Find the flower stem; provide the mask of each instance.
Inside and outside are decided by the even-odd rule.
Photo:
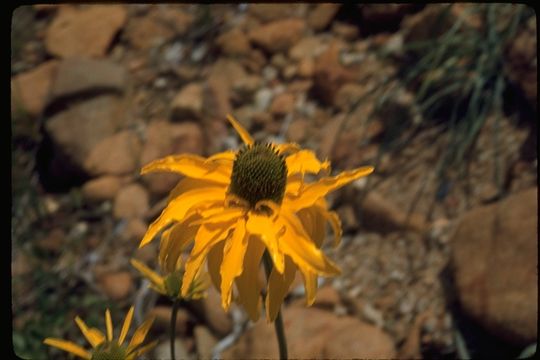
[[[170,342],[171,360],[175,360],[175,351],[176,329],[176,321],[178,309],[179,302],[176,298],[173,302],[173,303],[170,326]]]
[[[284,360],[288,359],[286,339],[283,322],[281,309],[280,309],[274,322],[275,331],[277,336],[279,349],[280,359]],[[263,256],[264,265],[267,279],[269,281],[273,265],[270,256],[266,250]]]

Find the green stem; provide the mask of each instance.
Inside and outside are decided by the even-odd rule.
[[[280,359],[284,360],[288,359],[286,339],[283,322],[282,316],[281,309],[280,309],[274,322],[275,331],[277,336],[279,349]],[[269,281],[273,265],[270,256],[266,250],[263,256],[264,265],[266,273],[267,281]]]
[[[173,303],[170,326],[170,342],[171,360],[175,360],[175,350],[176,328],[176,321],[178,309],[179,302],[176,298],[173,302]]]

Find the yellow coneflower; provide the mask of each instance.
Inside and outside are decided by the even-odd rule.
[[[155,318],[147,319],[135,332],[131,340],[128,345],[124,344],[125,339],[132,321],[134,308],[132,306],[127,314],[120,333],[118,340],[113,340],[113,328],[111,316],[108,308],[105,313],[106,327],[106,337],[102,332],[95,328],[89,328],[82,319],[77,316],[75,320],[81,331],[92,347],[92,350],[87,350],[73,342],[54,338],[46,338],[43,343],[71,353],[83,359],[102,360],[107,359],[130,360],[135,359],[148,351],[156,345],[157,341],[141,346]]]
[[[325,234],[325,222],[330,222],[334,231],[336,245],[340,242],[341,224],[336,213],[328,210],[324,197],[329,193],[373,171],[370,166],[344,172],[334,177],[323,177],[312,183],[305,182],[304,175],[330,171],[329,161],[320,162],[312,151],[300,149],[297,144],[257,144],[248,133],[230,114],[228,119],[246,144],[239,151],[226,151],[206,158],[190,154],[171,156],[154,161],[142,168],[142,174],[158,171],[172,171],[185,176],[172,191],[167,205],[159,217],[149,227],[139,246],[147,245],[164,227],[174,224],[163,233],[165,245],[160,248],[160,262],[171,271],[182,251],[194,240],[194,245],[185,267],[181,292],[187,294],[196,275],[206,259],[211,280],[221,292],[222,305],[227,311],[231,302],[234,283],[237,291],[236,299],[246,310],[253,322],[260,318],[260,296],[259,269],[262,256],[266,249],[272,259],[273,269],[268,280],[266,306],[268,320],[274,321],[298,269],[303,275],[308,306],[315,300],[318,276],[335,276],[341,271],[320,250]]]

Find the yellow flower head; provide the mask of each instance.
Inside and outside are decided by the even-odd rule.
[[[154,341],[141,347],[141,346],[155,318],[148,319],[137,329],[128,345],[125,345],[124,342],[132,320],[134,308],[132,306],[127,314],[119,336],[118,340],[113,340],[113,328],[111,316],[108,308],[105,315],[107,338],[102,332],[95,328],[89,328],[82,319],[77,316],[75,320],[81,331],[93,348],[89,351],[72,342],[54,338],[46,338],[43,343],[74,354],[81,358],[94,360],[107,359],[130,360],[135,359],[155,346],[158,341]]]
[[[207,273],[201,273],[200,275],[196,276],[186,296],[182,296],[181,291],[183,276],[184,272],[180,265],[180,256],[176,269],[166,275],[162,276],[149,268],[141,262],[135,259],[131,259],[131,264],[145,277],[151,282],[150,287],[161,294],[169,297],[174,300],[179,299],[194,300],[204,298],[209,284]]]
[[[141,243],[141,247],[148,243],[166,226],[174,224],[163,233],[159,257],[164,268],[171,272],[183,250],[193,241],[194,245],[185,266],[181,292],[186,296],[197,274],[206,260],[211,280],[221,293],[223,307],[228,310],[233,296],[233,283],[236,287],[236,299],[246,310],[252,320],[257,321],[260,313],[260,297],[259,268],[263,252],[267,250],[274,264],[267,286],[266,307],[268,321],[274,321],[298,269],[303,275],[308,306],[314,302],[318,276],[333,276],[339,274],[339,270],[320,250],[325,234],[325,222],[330,222],[334,231],[336,246],[341,238],[341,225],[336,213],[328,210],[324,198],[328,193],[372,172],[373,168],[368,166],[344,172],[334,177],[324,177],[312,183],[305,182],[304,175],[330,171],[329,161],[320,162],[310,150],[302,150],[295,144],[257,144],[230,114],[228,118],[246,145],[241,150],[222,152],[207,158],[189,154],[171,156],[154,161],[142,169],[142,174],[157,171],[172,171],[185,176],[172,191],[167,205],[157,220],[150,225]]]

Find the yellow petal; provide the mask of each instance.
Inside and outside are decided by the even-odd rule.
[[[302,175],[301,175],[297,173],[288,177],[287,180],[285,192],[286,197],[291,197],[291,199],[295,199],[298,196],[301,189],[304,185],[304,181]]]
[[[279,154],[282,155],[289,152],[292,153],[296,152],[301,150],[301,148],[298,144],[294,143],[286,143],[282,144],[276,144],[274,145]]]
[[[217,153],[207,158],[206,162],[215,162],[223,164],[229,164],[231,167],[231,173],[232,171],[232,163],[235,159],[237,154],[237,151],[228,150],[228,151]]]
[[[81,317],[76,316],[75,321],[77,324],[79,328],[85,337],[91,345],[94,348],[103,342],[105,339],[104,335],[97,329],[93,328],[88,328],[84,321],[80,318]]]
[[[212,181],[223,184],[228,184],[230,180],[230,175],[233,168],[214,161],[207,162],[205,158],[194,154],[182,154],[180,155],[174,155],[152,161],[152,162],[142,168],[141,173],[143,175],[152,172],[162,171],[179,173],[188,177],[210,181]]]
[[[276,269],[279,273],[283,273],[284,269],[284,255],[278,243],[278,236],[281,235],[280,229],[276,229],[275,225],[269,217],[262,215],[258,215],[250,212],[246,225],[246,229],[249,234],[258,236],[266,246]]]
[[[105,317],[106,321],[107,339],[108,341],[112,341],[113,335],[113,328],[111,316],[109,309],[106,309]]]
[[[221,187],[196,189],[186,192],[170,201],[167,206],[160,215],[149,227],[139,246],[141,247],[149,243],[162,228],[174,221],[183,221],[186,214],[190,209],[201,205],[207,202],[218,201],[223,201],[225,198],[225,193]]]
[[[326,225],[325,220],[320,214],[314,206],[299,210],[297,213],[298,218],[301,220],[303,226],[311,239],[315,244],[319,248],[320,248],[326,235]]]
[[[318,283],[318,278],[317,274],[310,271],[306,269],[302,270],[302,274],[304,278],[304,283],[306,294],[306,305],[310,307],[313,303],[315,299]]]
[[[207,263],[208,271],[211,280],[216,289],[218,290],[220,289],[221,279],[220,269],[223,259],[223,254],[224,246],[225,242],[223,241],[214,246],[209,252],[207,258]]]
[[[231,221],[231,219],[235,219],[245,214],[245,210],[241,208],[229,208],[221,206],[217,206],[198,213],[203,217],[193,223],[195,224],[203,224],[201,223],[210,224],[214,224]]]
[[[244,263],[244,270],[240,276],[236,278],[235,284],[236,283],[239,295],[238,294],[237,300],[244,308],[252,321],[257,321],[260,316],[260,310],[261,302],[260,300],[261,284],[259,276],[260,272],[260,262],[266,246],[258,239],[254,237],[249,237]]]
[[[198,230],[199,226],[193,225],[192,220],[199,217],[190,217],[183,222],[173,225],[173,227],[164,232],[162,236],[162,244],[165,246],[160,246],[159,255],[161,268],[168,273],[175,271],[177,263],[184,249],[193,241]]]
[[[132,359],[136,359],[143,354],[149,351],[153,348],[158,344],[159,340],[154,340],[146,345],[139,348],[128,355],[128,360]]]
[[[135,332],[128,346],[128,352],[130,352],[135,348],[141,344],[144,340],[155,318],[153,317],[144,321],[141,325]]]
[[[274,321],[281,307],[283,300],[288,292],[291,285],[295,277],[296,267],[289,257],[286,257],[285,264],[285,269],[283,274],[280,274],[273,268],[268,281],[268,290],[266,298],[266,303],[267,321]]]
[[[152,270],[143,263],[135,259],[131,259],[131,263],[141,274],[152,282],[152,284],[158,288],[162,288],[164,286],[164,282],[163,278],[159,274]]]
[[[195,243],[188,260],[187,261],[185,267],[185,272],[183,277],[181,293],[183,297],[187,296],[194,278],[206,257],[206,256],[213,246],[227,237],[230,230],[235,221],[231,221],[226,223],[222,223],[215,225],[207,226],[206,224],[199,227],[195,237]]]
[[[168,202],[186,192],[191,190],[203,188],[209,188],[219,187],[223,188],[223,191],[226,192],[228,185],[202,179],[199,179],[186,177],[181,179],[178,183],[169,194],[168,198]]]
[[[288,176],[299,173],[303,175],[303,174],[308,173],[318,174],[322,170],[329,171],[330,164],[328,161],[320,162],[312,151],[308,150],[301,150],[289,156],[286,159],[286,163],[288,171]]]
[[[227,119],[232,125],[235,129],[243,141],[246,145],[250,145],[254,143],[253,139],[250,135],[242,126],[232,115],[228,114]]]
[[[284,225],[286,229],[280,242],[280,244],[285,254],[289,255],[299,268],[302,270],[306,269],[324,276],[333,276],[339,274],[340,271],[309,238],[302,225],[299,219],[287,209],[282,207],[277,223]]]
[[[236,223],[234,231],[231,237],[227,239],[224,246],[223,259],[220,272],[221,276],[221,291],[222,305],[225,310],[228,310],[231,301],[232,293],[232,287],[234,279],[242,273],[243,269],[244,256],[247,248],[247,240],[245,223],[246,223],[244,218],[239,218]]]
[[[128,332],[133,316],[134,310],[134,308],[135,307],[131,306],[127,314],[122,327],[120,336],[118,342],[119,345],[122,345]]]
[[[353,170],[344,172],[334,177],[329,177],[323,178],[314,183],[307,184],[302,189],[300,194],[297,198],[285,197],[282,205],[288,207],[293,211],[297,211],[303,208],[311,206],[320,198],[324,197],[330,192],[335,190],[357,179],[370,174],[374,168],[370,166],[363,167]]]
[[[334,246],[336,246],[340,244],[342,233],[341,222],[336,212],[332,211],[327,211],[323,209],[322,214],[331,225],[334,233]]]
[[[81,358],[91,360],[91,353],[88,351],[72,342],[59,339],[51,338],[46,338],[44,341],[45,344],[52,346],[80,357]]]

